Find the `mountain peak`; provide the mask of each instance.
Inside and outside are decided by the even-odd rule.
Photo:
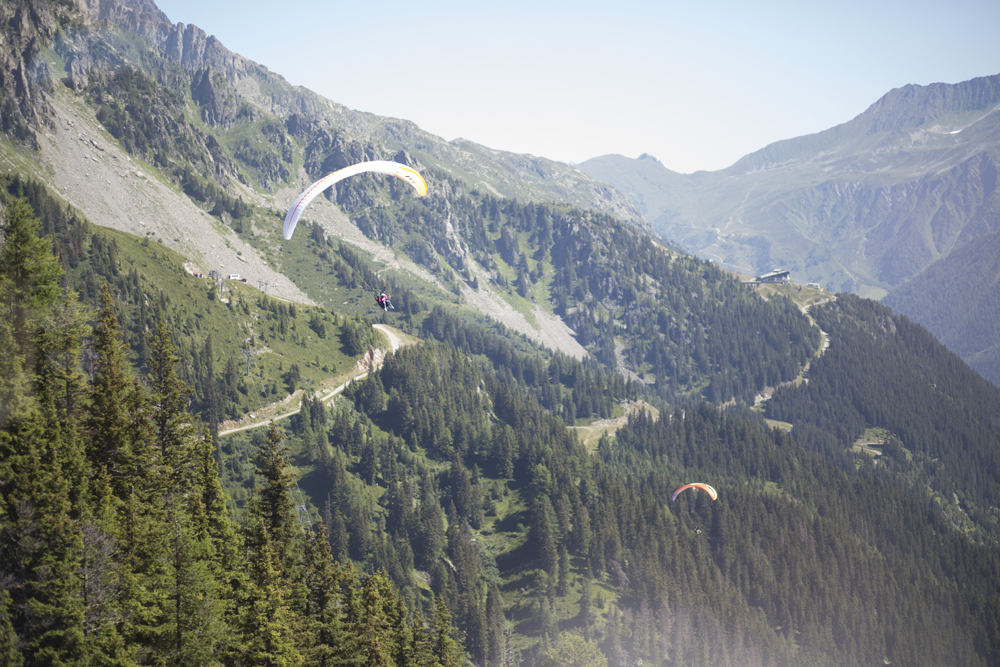
[[[1000,102],[1000,74],[981,77],[954,84],[934,83],[926,86],[911,84],[891,90],[849,123],[868,127],[869,133],[895,129],[913,129],[951,120],[960,120],[967,113],[987,113],[995,109]]]

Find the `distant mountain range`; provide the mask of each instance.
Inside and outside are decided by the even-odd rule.
[[[684,249],[750,276],[779,266],[791,271],[794,282],[817,282],[830,289],[881,298],[957,250],[1000,230],[1000,191],[996,187],[1000,158],[1000,74],[955,84],[911,85],[892,90],[851,121],[816,134],[774,143],[719,171],[679,175],[648,156],[633,159],[611,154],[578,164],[580,170],[621,190],[634,201],[658,233],[677,241]],[[945,269],[921,278],[929,301],[918,307],[918,295],[892,300],[929,324],[944,316],[931,314],[936,286],[926,282]],[[969,351],[963,357],[972,364],[984,348],[959,342],[964,335],[957,322],[950,327],[950,344]]]
[[[694,252],[742,273],[756,273],[780,265],[792,271],[794,280],[820,282],[830,288],[881,297],[957,247],[1000,228],[1000,193],[996,190],[1000,135],[1000,74],[952,85],[908,86],[891,91],[851,121],[819,133],[774,143],[720,171],[678,175],[648,156],[633,160],[612,154],[580,163],[580,170],[621,190],[635,201],[656,230]]]

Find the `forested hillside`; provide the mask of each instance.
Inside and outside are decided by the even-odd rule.
[[[564,632],[595,639],[614,664],[630,664],[637,659],[656,664],[866,664],[883,658],[908,664],[939,664],[956,658],[961,664],[988,664],[995,658],[981,651],[997,643],[997,558],[991,547],[974,547],[932,504],[914,497],[910,488],[870,470],[840,469],[844,453],[830,459],[807,451],[779,430],[768,430],[749,414],[721,412],[706,404],[654,418],[638,417],[590,456],[547,415],[537,397],[573,390],[562,407],[592,393],[592,381],[573,384],[565,366],[551,362],[546,372],[501,346],[453,327],[448,339],[461,341],[462,351],[434,345],[399,353],[379,374],[358,387],[331,416],[317,411],[293,424],[290,440],[306,493],[323,502],[319,515],[340,554],[388,570],[404,595],[430,602],[430,592],[447,594],[473,660],[492,664],[501,653],[500,626],[506,621],[523,660],[532,662]],[[718,503],[693,495],[669,503],[672,488],[688,479],[708,480],[721,490]],[[628,397],[630,390],[607,380],[597,399]],[[253,451],[253,438],[234,440],[233,451]],[[485,354],[480,369],[469,354]],[[433,558],[439,548],[448,559]]]
[[[955,526],[970,531],[976,538],[995,544],[1000,536],[996,507],[1000,506],[1000,411],[1000,391],[969,368],[922,327],[872,301],[842,294],[836,302],[812,310],[818,324],[831,335],[831,348],[811,366],[808,385],[779,389],[767,406],[767,416],[796,424],[794,432],[802,444],[848,470],[855,466],[847,450],[868,428],[883,430],[881,454],[870,461],[875,471],[889,476],[920,493],[929,492]]]
[[[142,239],[92,226],[75,210],[61,203],[36,181],[10,176],[0,178],[0,205],[12,208],[19,197],[38,215],[41,231],[50,242],[62,268],[61,284],[78,295],[83,308],[80,316],[86,319],[101,306],[101,287],[106,285],[113,295],[124,341],[130,351],[128,361],[147,371],[148,335],[162,318],[171,330],[180,355],[178,374],[193,390],[188,410],[202,415],[215,435],[221,422],[236,419],[299,390],[319,388],[328,378],[346,373],[376,340],[369,320],[338,314],[319,308],[282,302],[243,283],[191,276],[182,267],[183,259],[148,236]],[[349,291],[368,268],[348,250],[343,258],[332,248],[327,255],[337,260],[338,271],[327,279]],[[397,299],[406,312],[422,308],[403,287]]]
[[[458,318],[439,307],[424,314],[420,331],[438,340],[402,350],[328,408],[307,393],[300,413],[282,425],[220,438],[217,450],[205,423],[191,417],[171,320],[159,317],[142,336],[146,360],[132,368],[115,297],[105,288],[92,333],[72,292],[60,296],[61,264],[38,236],[41,226],[23,200],[7,201],[1,262],[5,314],[2,420],[2,572],[1,648],[7,664],[189,664],[327,664],[357,661],[385,664],[565,664],[579,650],[609,664],[860,665],[884,660],[905,664],[992,664],[998,659],[1000,565],[993,547],[968,539],[979,534],[993,545],[989,506],[993,464],[981,435],[928,410],[925,397],[907,395],[943,433],[969,443],[960,459],[877,415],[869,422],[895,431],[903,451],[936,455],[942,493],[971,464],[983,473],[965,492],[966,531],[917,489],[921,473],[897,476],[894,464],[856,465],[840,444],[823,450],[839,431],[785,411],[784,389],[774,399],[776,415],[797,422],[793,436],[765,427],[755,414],[696,402],[654,415],[642,412],[591,452],[565,426],[583,415],[612,416],[651,388]],[[885,345],[893,360],[919,354],[930,387],[962,406],[972,427],[997,397],[974,386],[957,395],[952,386],[967,380],[954,356],[936,347],[927,334],[867,302],[849,300],[816,313],[822,327],[863,357]],[[694,479],[719,488],[719,501],[691,493],[669,502],[673,488]],[[843,353],[834,345],[814,366],[802,392],[823,386],[826,360]],[[842,409],[836,426],[848,437],[870,423]]]
[[[896,312],[904,314],[926,327],[950,350],[962,357],[968,364],[996,386],[1000,386],[1000,328],[996,326],[1000,267],[1000,234],[988,234],[955,250],[888,295],[883,301]]]
[[[819,334],[791,301],[781,296],[764,299],[717,266],[670,250],[634,227],[604,215],[569,207],[504,200],[467,187],[441,172],[430,171],[437,188],[424,199],[404,199],[395,194],[402,186],[390,183],[380,187],[364,181],[346,181],[336,185],[336,202],[351,214],[364,234],[393,246],[440,275],[446,283],[474,290],[488,287],[503,294],[523,310],[536,305],[551,309],[572,327],[580,343],[605,367],[624,369],[668,399],[684,394],[699,395],[720,403],[735,398],[748,402],[766,387],[794,379],[821,342]],[[400,199],[394,206],[376,206],[377,200],[390,197]]]

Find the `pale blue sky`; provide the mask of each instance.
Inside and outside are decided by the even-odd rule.
[[[410,120],[447,140],[462,137],[494,148],[575,163],[611,152],[633,157],[647,151],[675,171],[717,170],[772,142],[823,130],[853,118],[890,89],[908,84],[952,83],[1000,72],[1000,2],[979,0],[884,2],[724,2],[512,0],[508,2],[361,0],[355,2],[156,0],[172,22],[194,23],[236,52],[332,100],[356,109]]]

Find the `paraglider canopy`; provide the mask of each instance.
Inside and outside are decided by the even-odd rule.
[[[289,210],[284,221],[283,234],[285,240],[290,240],[300,217],[305,208],[324,190],[343,179],[365,172],[371,172],[395,176],[409,183],[417,192],[418,196],[425,196],[427,192],[427,185],[422,176],[415,170],[405,165],[392,161],[371,161],[355,164],[331,173],[311,185],[298,197]]]
[[[690,483],[681,486],[674,491],[671,500],[674,501],[680,493],[689,488],[696,488],[705,491],[713,500],[717,499],[718,495],[717,491],[710,485],[702,483]]]

